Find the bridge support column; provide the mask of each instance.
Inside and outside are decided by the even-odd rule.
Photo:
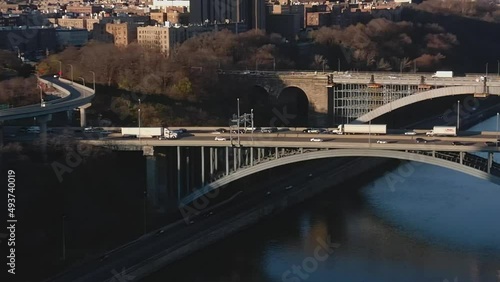
[[[279,148],[277,147],[275,147],[275,158],[278,159],[279,157]]]
[[[237,168],[241,168],[242,166],[242,160],[241,155],[242,149],[243,148],[239,147],[237,149],[238,156],[237,157]]]
[[[494,156],[492,152],[488,152],[488,156],[487,171],[489,173],[491,173],[491,169],[493,162],[493,156]]]
[[[225,147],[226,149],[225,148],[225,152],[226,158],[225,156],[226,172],[226,176],[229,175],[229,147]]]
[[[260,162],[261,160],[261,148],[257,148],[257,153],[258,157],[257,155],[257,161]]]
[[[181,149],[178,145],[177,147],[177,187],[178,185],[177,194],[179,202],[181,199],[182,193],[181,195],[182,187],[182,183],[181,176],[182,178],[181,167]]]
[[[203,187],[205,184],[205,161],[204,152],[204,148],[205,147],[201,146],[201,183]]]
[[[254,156],[253,151],[254,153],[254,149],[252,146],[250,149],[250,166],[253,166],[254,162]]]
[[[147,175],[146,191],[147,199],[151,207],[158,212],[164,212],[165,208],[164,204],[166,203],[165,195],[166,189],[162,189],[164,186],[159,184],[159,177],[158,172],[159,162],[158,157],[154,153],[154,149],[149,150],[144,150],[144,154],[146,155],[146,177]]]
[[[73,112],[72,110],[68,110],[67,113],[67,119],[70,124],[72,123],[73,119]]]
[[[435,152],[433,149],[432,153],[432,157],[435,157],[436,150]]]
[[[79,106],[80,114],[80,126],[82,127],[86,127],[86,108],[87,108],[91,106],[91,103],[89,103],[84,105],[80,107]]]
[[[460,164],[463,164],[464,152],[459,152],[460,160]]]
[[[282,148],[281,152],[281,156],[284,156],[285,154],[285,148]]]
[[[303,154],[303,148],[299,148],[300,154]]]
[[[214,177],[213,176],[214,159],[213,154],[213,149],[211,146],[209,150],[210,154],[210,178]]]
[[[237,148],[233,148],[233,168],[235,172],[237,169],[238,162],[237,157],[238,155]]]
[[[218,171],[218,159],[219,155],[218,152],[218,148],[214,148],[215,153],[214,166],[215,171]]]

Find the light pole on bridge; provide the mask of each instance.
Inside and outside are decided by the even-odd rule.
[[[139,141],[141,141],[141,101],[142,100],[138,99],[139,104],[138,109],[138,119],[139,135]]]
[[[251,110],[251,138],[253,143],[253,133],[255,129],[254,126],[254,122],[253,107]]]
[[[488,63],[486,63],[485,76],[486,80],[488,76]]]
[[[83,77],[79,77],[81,80],[82,78],[83,86],[87,86],[85,84],[85,79]]]
[[[457,111],[457,131],[459,131],[460,121],[460,100],[458,100]]]

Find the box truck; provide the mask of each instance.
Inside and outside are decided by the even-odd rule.
[[[132,136],[144,138],[157,138],[161,140],[162,139],[177,139],[178,137],[178,133],[170,130],[168,128],[156,127],[129,127],[125,128],[121,128],[122,136]]]
[[[456,127],[446,126],[434,126],[433,130],[426,132],[426,135],[429,136],[457,136],[457,134]]]
[[[382,134],[386,134],[387,132],[387,125],[385,124],[340,124],[337,129],[333,130],[332,133],[341,134],[375,134],[373,135]]]
[[[432,78],[452,78],[453,76],[453,71],[438,71],[432,75]]]

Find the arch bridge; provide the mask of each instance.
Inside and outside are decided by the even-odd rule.
[[[307,111],[307,125],[324,127],[340,123],[346,123],[356,120],[356,122],[365,122],[396,109],[418,102],[441,97],[457,95],[474,95],[474,97],[486,97],[490,95],[500,95],[500,77],[493,76],[485,78],[480,74],[468,74],[463,77],[439,78],[432,78],[432,74],[424,73],[405,74],[401,73],[396,74],[384,72],[362,73],[350,73],[290,72],[242,71],[223,71],[220,75],[244,82],[244,84],[257,86],[268,93],[270,102],[282,112],[286,103],[280,103],[279,99],[285,99],[291,88],[299,90],[307,101],[295,99],[296,107]]]
[[[224,142],[196,139],[181,139],[168,141],[106,140],[91,140],[81,141],[89,144],[103,146],[116,150],[129,150],[142,151],[146,158],[148,197],[151,203],[160,209],[166,206],[185,206],[209,193],[233,182],[266,170],[290,164],[319,159],[349,157],[387,158],[425,163],[455,170],[500,185],[500,164],[494,161],[494,154],[500,152],[500,148],[483,145],[450,145],[434,143],[427,144],[401,143],[372,144],[372,141],[349,142],[340,140],[333,142],[311,142],[307,139],[296,139],[288,141],[273,139],[266,139],[258,141],[245,139],[239,145]]]

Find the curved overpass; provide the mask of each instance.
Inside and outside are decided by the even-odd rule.
[[[94,90],[88,87],[60,78],[59,79],[51,77],[38,78],[43,83],[51,85],[64,94],[63,98],[45,102],[45,108],[38,104],[1,110],[0,111],[0,121],[26,118],[47,115],[59,112],[67,111],[76,108],[84,106],[90,103],[95,94]]]
[[[451,87],[446,87],[420,92],[414,94],[391,102],[379,107],[372,111],[371,111],[352,122],[355,123],[362,123],[367,122],[390,112],[396,109],[404,107],[414,103],[417,103],[426,100],[449,96],[460,95],[468,95],[476,93],[483,93],[483,86],[455,86]],[[488,86],[488,94],[495,95],[500,95],[500,86]]]
[[[293,163],[325,158],[342,157],[376,157],[389,158],[412,161],[430,164],[454,170],[479,178],[489,181],[500,186],[500,178],[483,171],[459,163],[420,154],[406,152],[389,150],[352,149],[336,149],[334,150],[320,151],[293,155],[265,162],[246,168],[242,169],[209,184],[187,196],[181,201],[180,205],[186,205],[190,203],[213,190],[217,189],[232,182],[253,174],[273,168]]]

